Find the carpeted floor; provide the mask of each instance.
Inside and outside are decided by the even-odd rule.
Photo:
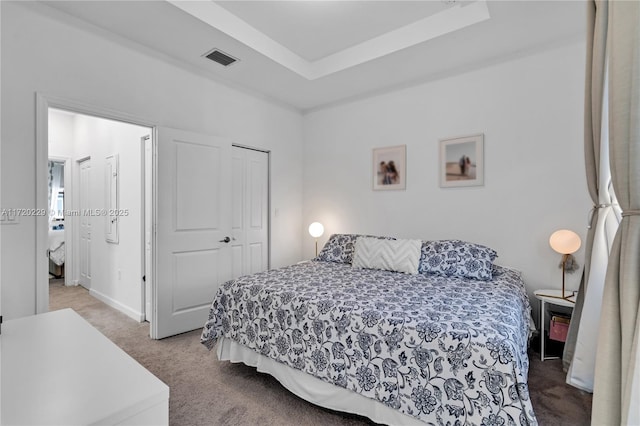
[[[62,280],[50,280],[50,311],[71,307],[106,336],[170,387],[170,424],[179,426],[204,425],[367,425],[374,424],[366,418],[320,408],[297,397],[281,386],[277,380],[244,365],[218,361],[214,352],[209,352],[199,343],[200,329],[158,341],[150,340],[148,323],[139,323],[94,298],[83,287],[64,287]],[[530,352],[529,390],[535,412],[540,425],[586,425],[590,423],[591,395],[564,384],[564,374],[559,360],[540,361],[538,353]]]

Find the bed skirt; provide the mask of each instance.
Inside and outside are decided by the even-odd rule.
[[[319,406],[338,411],[352,413],[364,416],[376,422],[391,425],[425,425],[420,420],[406,415],[372,399],[363,396],[350,390],[325,382],[306,373],[287,366],[260,354],[232,340],[222,337],[218,340],[216,350],[219,361],[241,362],[249,366],[256,367],[258,372],[266,373],[274,377],[288,390],[303,399]]]

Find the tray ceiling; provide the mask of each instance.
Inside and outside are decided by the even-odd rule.
[[[200,74],[305,111],[462,72],[515,56],[551,48],[560,44],[585,39],[586,3],[582,1],[368,1],[157,1],[45,1],[49,6],[83,21],[132,48],[154,52]],[[215,47],[239,60],[232,65],[225,67],[204,58]]]

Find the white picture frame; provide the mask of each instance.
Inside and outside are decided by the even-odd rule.
[[[399,145],[390,147],[374,148],[373,153],[372,170],[373,190],[402,190],[406,189],[406,145]]]
[[[453,187],[459,187],[480,186],[484,185],[484,134],[474,134],[470,135],[443,139],[439,140],[440,146],[439,160],[440,166],[440,187],[446,188]]]

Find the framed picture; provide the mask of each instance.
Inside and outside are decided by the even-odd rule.
[[[484,137],[482,133],[473,135],[444,139],[440,139],[440,187],[455,187],[480,186],[484,184],[483,143]]]
[[[401,145],[392,147],[378,148],[373,149],[373,190],[402,190],[406,189],[406,145]]]

